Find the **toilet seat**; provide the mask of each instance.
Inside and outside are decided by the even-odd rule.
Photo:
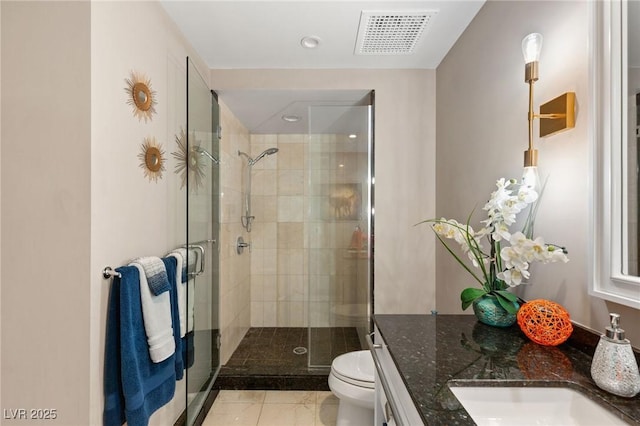
[[[331,373],[337,378],[352,385],[370,389],[374,389],[374,365],[371,353],[367,350],[361,350],[344,354],[337,357],[333,360],[331,368]]]
[[[358,387],[370,389],[374,389],[375,387],[374,382],[370,382],[360,381],[354,379],[340,374],[333,370],[332,371],[332,375],[336,378],[342,381]]]

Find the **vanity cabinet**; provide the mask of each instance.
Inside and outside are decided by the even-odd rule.
[[[374,341],[369,343],[375,366],[375,393],[376,397],[375,408],[375,426],[409,426],[422,425],[423,422],[394,362],[385,342],[376,325],[374,333]]]
[[[375,425],[413,426],[426,424],[430,426],[472,426],[477,424],[451,390],[449,385],[496,387],[516,386],[549,388],[570,387],[599,403],[617,417],[631,424],[640,424],[640,395],[633,398],[619,397],[599,389],[592,380],[589,373],[598,336],[574,324],[574,331],[568,341],[556,347],[541,346],[531,341],[515,326],[505,328],[493,327],[482,324],[472,315],[385,315],[374,315],[375,332],[373,342],[369,339],[376,369],[376,392]]]

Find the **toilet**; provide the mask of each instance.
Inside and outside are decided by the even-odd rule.
[[[374,424],[374,408],[375,400],[374,377],[374,363],[370,351],[366,350],[344,353],[333,360],[328,380],[329,386],[332,392],[339,400],[337,419],[337,426],[361,426]]]

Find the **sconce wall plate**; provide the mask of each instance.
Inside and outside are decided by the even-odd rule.
[[[539,133],[540,137],[545,137],[550,136],[562,131],[570,129],[575,127],[575,92],[567,92],[540,106],[540,120]]]

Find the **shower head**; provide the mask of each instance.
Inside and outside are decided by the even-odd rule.
[[[267,155],[271,155],[277,153],[279,149],[274,147],[267,149],[261,153],[254,159],[253,160],[250,156],[245,153],[238,150],[238,155],[241,155],[246,157],[248,161],[248,166],[252,166],[260,160],[265,156]]]
[[[252,161],[252,165],[256,163],[265,156],[274,154],[278,152],[278,148],[268,148],[260,154]]]
[[[212,160],[215,164],[220,164],[220,161],[217,159],[211,154],[203,148],[199,146],[195,145],[197,146],[193,146],[193,150],[207,157]]]

